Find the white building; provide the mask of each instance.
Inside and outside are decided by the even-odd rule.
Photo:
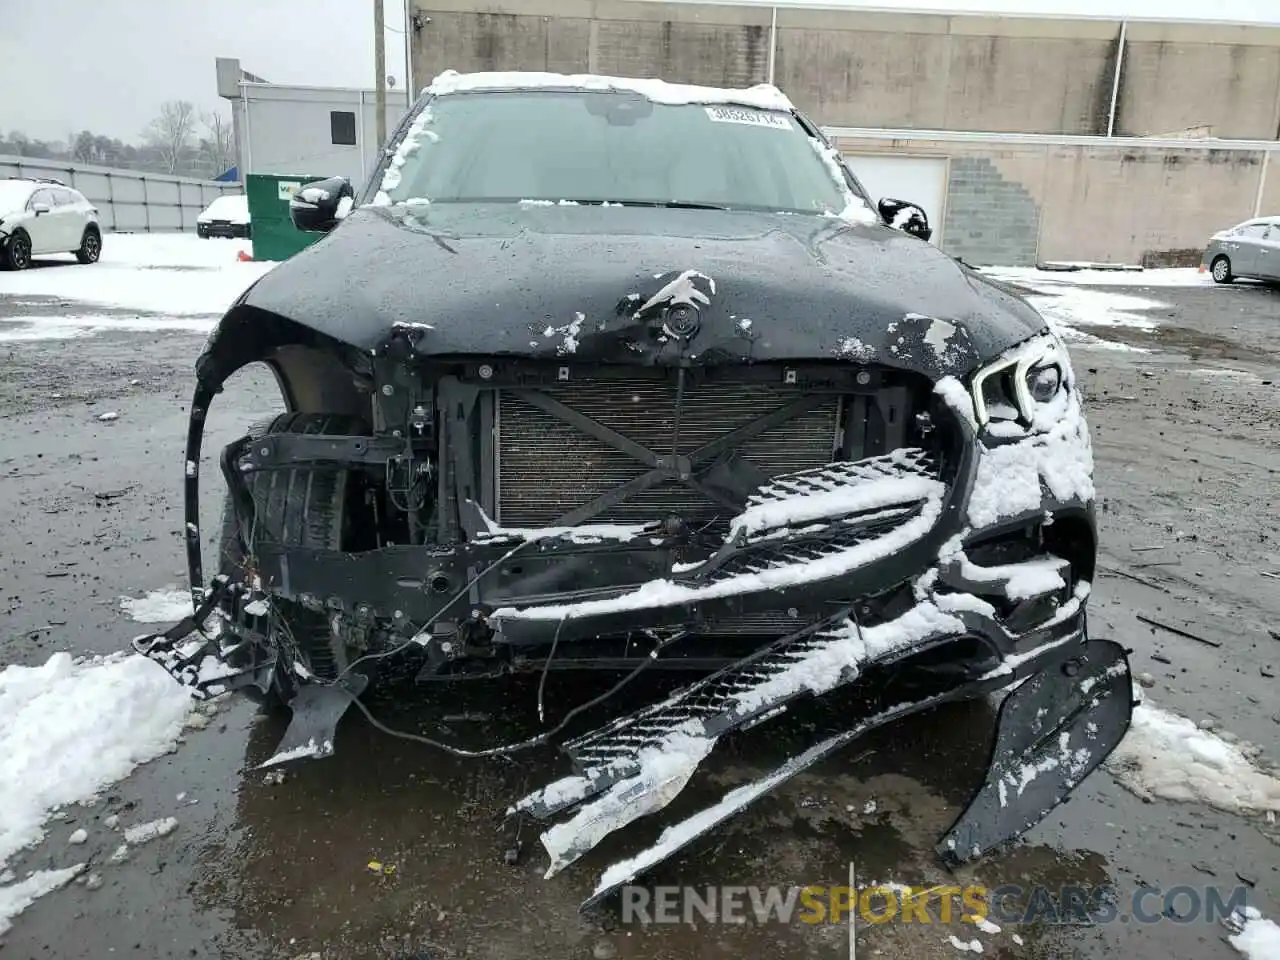
[[[242,70],[237,58],[216,59],[218,94],[232,103],[233,126],[239,153],[238,169],[241,182],[248,173],[283,174],[320,177],[339,175],[347,177],[360,185],[377,163],[375,91],[346,88],[277,85]],[[386,126],[388,137],[409,107],[407,89],[387,91]]]

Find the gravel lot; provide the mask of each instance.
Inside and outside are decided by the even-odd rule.
[[[503,806],[552,761],[465,763],[378,733],[358,718],[344,721],[335,758],[291,768],[281,784],[254,770],[283,730],[281,723],[236,700],[169,754],[108,789],[93,805],[69,807],[44,844],[13,859],[14,872],[67,864],[66,835],[79,825],[90,834],[76,858],[92,857],[104,880],[99,890],[75,883],[34,903],[0,939],[2,958],[93,956],[294,958],[472,957],[848,957],[847,927],[729,924],[643,928],[577,915],[577,904],[616,849],[606,843],[577,868],[546,882],[534,834],[523,837],[528,854],[515,868],[504,864]],[[1092,603],[1091,631],[1125,641],[1159,706],[1261,746],[1263,767],[1280,761],[1280,578],[1280,495],[1280,291],[1257,286],[1088,288],[1027,286],[1042,304],[1086,293],[1144,298],[1140,316],[1155,325],[1091,326],[1072,354],[1089,399],[1097,465],[1103,565]],[[204,338],[195,331],[111,328],[141,314],[129,306],[98,304],[102,330],[68,339],[3,339],[6,318],[23,317],[27,332],[81,309],[46,293],[0,294],[0,662],[36,665],[55,652],[111,654],[142,630],[120,612],[119,597],[184,584],[180,483],[191,366]],[[928,885],[951,882],[931,847],[981,778],[992,714],[981,703],[903,722],[861,749],[812,769],[661,868],[661,884],[838,884],[855,860],[860,878]],[[1265,915],[1280,919],[1280,831],[1274,818],[1133,795],[1105,768],[1017,846],[961,872],[961,882],[1115,886],[1124,898],[1136,888],[1251,884],[1250,899]],[[1169,921],[1153,925],[1034,926],[989,933],[895,923],[859,930],[858,956],[960,956],[947,937],[979,938],[988,957],[1238,958],[1219,923]],[[829,718],[815,712],[776,734],[739,736],[689,791],[691,801],[717,798],[726,785],[763,772]],[[273,384],[261,372],[245,371],[213,406],[206,454],[278,407]],[[175,816],[179,828],[115,865],[106,862],[117,842],[103,821],[113,813],[134,821]],[[485,688],[436,709],[387,703],[379,708],[402,727],[436,722],[441,712],[489,715],[505,708]],[[491,720],[454,722],[459,735],[494,736]],[[1138,619],[1174,626],[1197,640]],[[375,874],[370,861],[395,867]]]

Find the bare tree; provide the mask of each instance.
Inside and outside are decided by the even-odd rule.
[[[94,134],[87,130],[83,130],[73,138],[69,138],[73,144],[72,149],[72,160],[77,162],[86,163],[92,162],[98,158],[96,151]]]
[[[219,175],[235,165],[237,160],[237,151],[232,124],[219,112],[208,112],[201,117],[208,136],[201,139],[202,151],[213,170],[213,175]]]
[[[144,134],[147,141],[156,150],[169,173],[174,173],[184,153],[188,149],[195,130],[196,110],[191,102],[183,100],[165,101],[161,106],[159,115],[151,122]]]

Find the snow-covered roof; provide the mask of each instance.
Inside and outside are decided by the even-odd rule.
[[[790,111],[794,108],[792,102],[773,85],[763,84],[743,89],[731,89],[672,83],[650,78],[624,78],[587,74],[570,75],[538,72],[481,72],[464,74],[447,69],[433,80],[426,92],[436,95],[476,91],[556,89],[576,89],[596,91],[617,90],[635,92],[653,102],[663,104],[730,104],[768,110]]]

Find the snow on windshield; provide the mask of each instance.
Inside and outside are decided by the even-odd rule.
[[[808,133],[790,110],[788,100],[772,88],[726,91],[643,80],[630,81],[537,74],[444,75],[431,89],[437,96],[419,109],[388,162],[373,203],[523,202],[526,207],[569,202],[691,207],[839,215],[864,222],[874,218],[864,202],[852,194],[836,162],[813,149]]]

